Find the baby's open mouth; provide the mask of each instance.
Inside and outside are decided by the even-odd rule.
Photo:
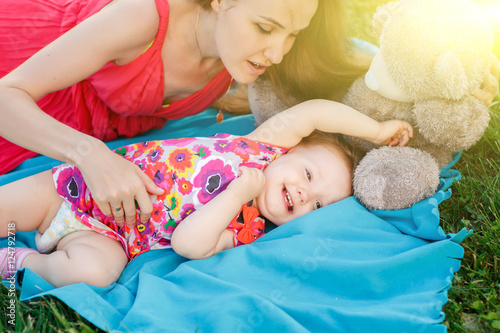
[[[293,211],[293,202],[289,192],[287,190],[285,186],[284,186],[282,190],[285,201],[287,208],[288,211],[291,212]]]

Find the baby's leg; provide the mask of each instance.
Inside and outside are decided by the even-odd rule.
[[[15,226],[15,231],[30,231],[38,229],[42,232],[49,226],[52,220],[56,215],[62,202],[62,198],[58,194],[55,188],[52,177],[52,172],[49,170],[33,176],[28,177],[0,187],[0,237],[6,237],[8,233],[13,231],[11,226]]]
[[[32,270],[56,287],[81,282],[101,287],[105,287],[117,281],[123,270],[128,263],[128,259],[120,242],[92,231],[78,231],[62,238],[57,246],[57,250],[50,254],[32,254],[26,257],[22,265]]]

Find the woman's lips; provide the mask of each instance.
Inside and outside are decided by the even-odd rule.
[[[267,67],[267,66],[254,62],[248,60],[247,62],[249,65],[249,67],[254,74],[261,75],[264,73]]]

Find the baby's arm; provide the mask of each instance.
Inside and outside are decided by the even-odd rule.
[[[233,239],[234,235],[234,231],[226,229],[231,221],[238,213],[243,205],[251,200],[255,199],[262,191],[264,184],[264,176],[261,170],[254,168],[240,167],[241,173],[239,177],[232,181],[226,189],[209,202],[180,222],[173,232],[171,240],[171,244],[176,253],[190,259],[199,259],[209,257],[224,250],[234,247]]]
[[[305,101],[270,118],[246,137],[252,139],[286,147],[292,147],[299,143],[302,138],[307,136],[315,130],[319,130],[324,132],[337,133],[361,138],[379,145],[405,145],[413,134],[413,128],[408,122],[397,120],[392,120],[380,123],[348,106],[343,104],[327,100],[317,100]]]

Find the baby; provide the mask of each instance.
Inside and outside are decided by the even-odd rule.
[[[359,137],[377,144],[405,145],[413,134],[413,129],[409,123],[397,119],[379,123],[347,106],[327,100],[311,100],[295,106],[272,117],[248,135],[240,136],[221,134],[206,138],[190,138],[138,143],[120,148],[116,152],[134,163],[160,187],[166,190],[162,196],[150,195],[154,210],[149,221],[141,221],[137,210],[136,225],[119,223],[104,214],[95,203],[78,169],[66,163],[53,169],[0,187],[0,236],[5,237],[8,230],[37,231],[36,244],[39,251],[26,248],[0,249],[0,270],[5,280],[18,269],[28,267],[56,287],[81,282],[99,286],[107,286],[116,281],[131,258],[150,250],[171,247],[179,254],[190,259],[206,258],[221,251],[252,242],[264,233],[264,224],[266,219],[279,226],[307,213],[345,198],[351,195],[354,160],[348,149],[332,132]],[[124,205],[110,208],[115,212],[123,211]]]

